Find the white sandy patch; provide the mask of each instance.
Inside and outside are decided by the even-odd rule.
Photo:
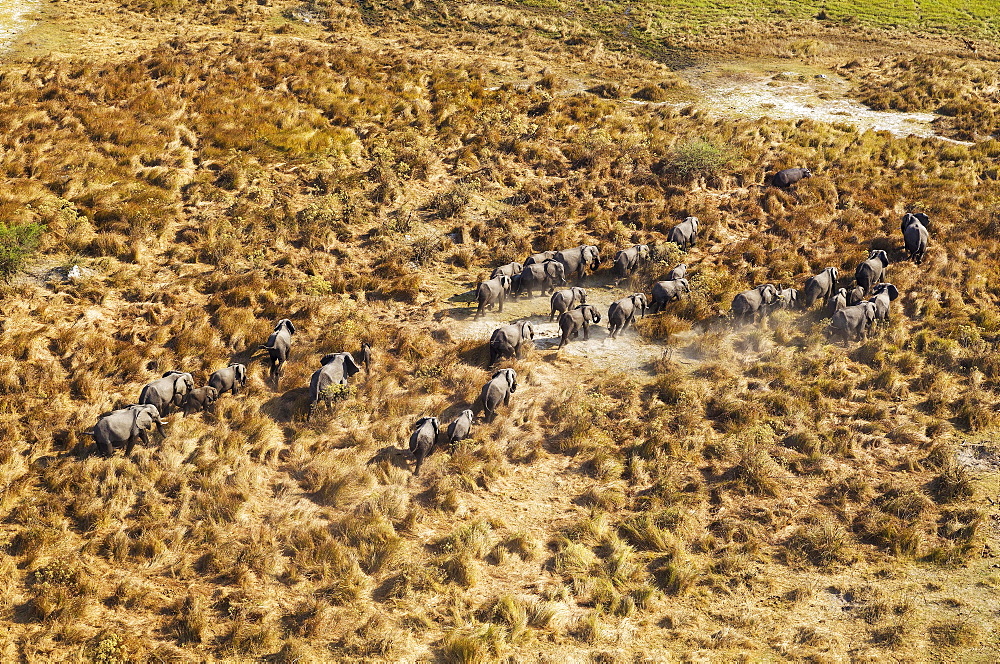
[[[0,0],[0,51],[10,48],[19,35],[32,26],[34,22],[28,15],[40,8],[41,3],[33,0]]]

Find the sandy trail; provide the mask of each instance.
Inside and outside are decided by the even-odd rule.
[[[11,47],[20,34],[32,26],[36,22],[28,16],[41,7],[41,2],[34,0],[0,0],[0,52],[4,51]]]

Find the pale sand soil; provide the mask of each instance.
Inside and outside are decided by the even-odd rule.
[[[30,0],[0,0],[0,51],[5,50],[11,46],[18,36],[34,24],[31,14],[41,7],[41,2]]]

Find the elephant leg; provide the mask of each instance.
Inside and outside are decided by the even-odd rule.
[[[583,326],[584,340],[589,340],[589,326],[590,325],[585,322]]]
[[[565,344],[569,338],[569,334],[568,330],[564,330],[561,336],[560,342],[557,349],[561,349]]]
[[[505,298],[502,294],[499,299],[499,306],[498,311],[502,313],[503,311],[505,300]]]

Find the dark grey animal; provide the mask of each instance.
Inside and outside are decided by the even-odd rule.
[[[889,283],[880,283],[873,290],[873,296],[869,301],[875,305],[876,309],[876,321],[888,323],[890,320],[890,303],[898,298],[899,293],[895,286]]]
[[[259,348],[267,351],[270,365],[270,376],[277,387],[281,370],[288,359],[290,353],[291,337],[297,331],[290,319],[282,319],[277,324],[266,343]]]
[[[638,309],[641,313],[641,317],[645,316],[648,305],[645,295],[641,293],[636,293],[628,297],[623,298],[611,304],[609,308],[608,319],[609,336],[614,339],[631,324],[634,323],[635,315]]]
[[[930,223],[929,217],[924,213],[905,213],[901,220],[901,232],[905,233],[905,228],[915,221],[929,229]]]
[[[517,378],[514,369],[503,369],[494,373],[490,381],[483,386],[481,393],[481,400],[488,422],[492,422],[496,415],[496,411],[500,404],[509,406],[510,398],[517,388]]]
[[[566,279],[576,276],[578,282],[582,280],[588,267],[593,272],[599,268],[600,260],[599,247],[591,245],[581,245],[581,246],[557,252],[554,259],[564,265]]]
[[[491,366],[504,357],[520,357],[522,348],[525,344],[533,344],[534,330],[531,322],[524,322],[506,325],[495,330],[491,337],[489,346],[490,350],[490,362]]]
[[[838,271],[836,267],[827,267],[820,273],[807,279],[804,289],[804,300],[803,304],[805,309],[810,309],[818,299],[822,299],[825,306],[829,304],[830,299],[833,295],[835,291],[838,278]]]
[[[576,338],[582,328],[585,340],[589,339],[589,327],[591,323],[597,324],[601,322],[601,317],[596,307],[588,304],[578,306],[574,309],[561,314],[558,322],[561,332],[561,339],[558,348],[562,348],[571,336]]]
[[[528,297],[532,297],[534,291],[538,290],[542,293],[550,291],[556,286],[563,286],[566,282],[564,265],[557,261],[552,260],[542,263],[535,263],[528,265],[515,277],[513,291],[518,296],[527,290]]]
[[[690,293],[690,287],[687,279],[681,278],[680,279],[663,281],[657,282],[652,289],[652,303],[650,309],[650,313],[656,313],[664,310],[668,302],[679,300],[684,293]]]
[[[512,262],[505,265],[495,268],[490,277],[492,279],[502,275],[505,276],[512,277],[520,273],[523,268],[523,264],[516,262]]]
[[[752,322],[756,322],[759,314],[767,313],[769,307],[773,305],[778,296],[778,290],[771,284],[762,284],[753,289],[738,294],[734,299],[731,307],[735,323],[739,325],[745,323],[748,319]]]
[[[928,245],[929,235],[925,222],[930,223],[926,215],[922,213],[913,214],[907,213],[903,217],[901,230],[904,238],[904,243],[909,259],[920,265]]]
[[[418,476],[423,460],[432,454],[436,446],[440,427],[438,417],[423,417],[416,422],[415,429],[410,438],[409,445],[409,450],[414,456],[416,461],[413,475]]]
[[[527,265],[544,263],[545,261],[554,260],[556,255],[557,251],[544,251],[531,255],[524,261],[523,266],[527,268]]]
[[[674,226],[670,231],[668,237],[669,241],[674,243],[683,250],[687,250],[690,247],[695,247],[699,225],[699,221],[697,217],[691,216]]]
[[[642,244],[618,251],[615,255],[612,270],[614,277],[620,280],[629,276],[638,267],[641,262],[648,261],[650,257],[650,251],[648,245]]]
[[[681,263],[673,268],[667,276],[665,281],[673,281],[685,278],[687,270],[687,264]]]
[[[859,304],[841,309],[834,313],[829,329],[830,334],[840,334],[844,343],[848,345],[852,337],[858,340],[866,340],[868,332],[876,317],[876,305],[871,302],[863,302]]]
[[[586,300],[587,294],[585,289],[581,287],[572,287],[572,288],[560,290],[553,293],[550,299],[550,304],[551,308],[549,321],[553,320],[557,312],[561,314],[573,308],[579,304],[586,304]]]
[[[321,366],[312,376],[310,382],[310,401],[307,420],[311,420],[313,412],[321,400],[327,405],[328,410],[332,409],[332,402],[336,397],[334,385],[347,385],[347,379],[354,376],[361,370],[350,353],[346,352],[325,354],[321,359]]]
[[[247,380],[246,366],[239,363],[232,363],[227,367],[213,372],[208,380],[207,385],[216,389],[219,397],[226,392],[230,392],[234,395],[238,394],[239,389],[245,388]]]
[[[886,273],[886,269],[890,262],[888,256],[884,250],[872,250],[868,259],[857,266],[855,276],[857,283],[864,291],[864,296],[868,295],[874,285],[884,280]]]
[[[798,182],[803,179],[813,176],[811,172],[808,168],[790,168],[779,171],[772,177],[771,182],[772,186],[786,188]]]
[[[201,412],[209,409],[213,406],[219,395],[218,391],[215,387],[209,386],[205,386],[190,391],[184,398],[183,407],[183,413],[185,417],[192,412]]]
[[[839,310],[849,306],[848,299],[848,292],[846,288],[840,288],[834,296],[830,299],[828,307],[831,316]]]
[[[449,444],[452,448],[460,441],[465,439],[470,435],[472,426],[474,419],[474,412],[470,409],[466,409],[453,421],[449,425],[447,431],[447,437]]]
[[[161,415],[169,414],[172,408],[178,408],[182,405],[184,397],[190,390],[194,389],[194,382],[191,374],[173,370],[167,372],[160,378],[144,386],[139,397],[139,405],[150,404],[155,406]]]
[[[137,439],[141,439],[144,445],[149,446],[148,431],[155,426],[161,437],[165,438],[163,427],[166,422],[162,421],[158,410],[154,404],[140,404],[106,413],[100,417],[92,432],[84,432],[94,437],[99,455],[110,458],[116,448],[125,445],[125,454],[131,454]]]
[[[497,306],[498,312],[502,312],[507,295],[510,294],[512,287],[512,280],[510,276],[502,275],[478,284],[476,291],[478,306],[474,319],[478,319],[481,316],[485,308]]]
[[[793,288],[779,289],[777,299],[774,303],[774,308],[789,310],[799,308],[799,291]]]
[[[363,341],[361,348],[361,363],[365,370],[366,376],[370,371],[370,367],[372,360],[372,347],[367,341]]]
[[[863,288],[860,286],[856,286],[847,292],[847,306],[853,306],[860,303],[864,300],[865,293]]]

